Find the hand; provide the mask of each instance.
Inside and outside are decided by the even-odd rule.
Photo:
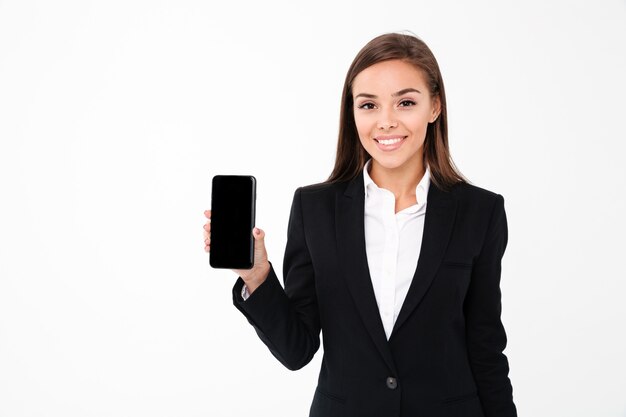
[[[233,269],[231,270],[243,279],[247,287],[250,294],[260,285],[264,282],[268,275],[270,270],[270,265],[268,261],[266,248],[264,243],[265,231],[255,227],[252,232],[255,240],[254,259],[253,269]],[[205,252],[210,252],[211,210],[206,210],[204,213],[207,220],[204,226],[204,234]]]

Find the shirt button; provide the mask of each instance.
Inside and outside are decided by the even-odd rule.
[[[386,381],[386,384],[389,389],[396,389],[397,387],[397,382],[396,378],[390,377],[388,377]]]

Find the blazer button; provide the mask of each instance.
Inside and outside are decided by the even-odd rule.
[[[396,378],[390,377],[388,377],[386,381],[386,384],[389,389],[396,389],[397,387],[397,382]]]

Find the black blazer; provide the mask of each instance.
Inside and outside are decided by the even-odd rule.
[[[240,295],[244,281],[239,276],[232,290],[233,303],[244,315],[274,356],[290,370],[300,369],[310,362],[320,345],[320,329],[323,333],[323,359],[309,417],[414,417],[418,416],[473,417],[516,417],[505,349],[506,335],[501,320],[501,294],[500,290],[501,260],[507,244],[507,222],[502,195],[468,184],[457,184],[447,193],[431,182],[428,192],[423,238],[416,271],[389,340],[385,334],[368,270],[364,232],[364,183],[362,172],[353,181],[330,184],[317,184],[298,188],[295,192],[289,220],[283,272],[284,291],[272,266],[267,279],[244,301]]]

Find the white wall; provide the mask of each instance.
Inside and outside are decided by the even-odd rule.
[[[307,367],[295,373],[283,368],[232,304],[230,292],[236,277],[231,271],[211,270],[202,243],[203,210],[209,207],[211,176],[220,173],[252,174],[258,178],[257,224],[266,230],[270,259],[281,269],[289,210],[295,187],[327,179],[334,160],[340,93],[345,73],[356,52],[370,39],[385,32],[407,30],[419,35],[436,53],[446,84],[452,157],[472,183],[504,195],[509,225],[509,245],[503,261],[503,319],[509,337],[508,354],[516,404],[524,416],[626,416],[626,357],[623,249],[626,175],[623,165],[626,82],[626,5],[625,1],[425,2],[301,2],[115,1],[1,1],[0,17],[0,416],[242,416],[255,409],[255,415],[306,416],[308,412],[321,362],[321,350]]]

